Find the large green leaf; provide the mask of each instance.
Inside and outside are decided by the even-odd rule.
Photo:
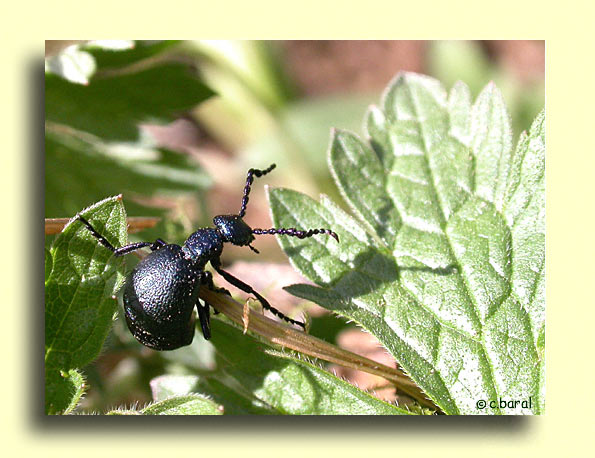
[[[45,403],[46,413],[57,413],[70,411],[80,396],[83,385],[82,376],[74,369],[82,367],[94,359],[100,351],[111,325],[116,308],[116,300],[111,297],[122,279],[120,271],[122,262],[108,262],[112,256],[111,252],[97,242],[80,220],[70,223],[55,240],[50,250],[46,267],[49,271],[45,283],[45,368],[46,380]],[[126,244],[126,217],[120,197],[113,197],[100,202],[81,212],[114,246]]]
[[[46,128],[45,143],[46,154],[45,181],[45,211],[47,217],[71,215],[89,203],[100,199],[108,195],[123,194],[125,198],[129,196],[153,196],[157,194],[176,194],[194,192],[209,186],[210,179],[198,164],[185,155],[161,148],[144,148],[137,146],[102,142],[95,138],[81,137]],[[127,199],[127,206],[130,214],[154,215],[156,211],[136,204],[131,199]]]
[[[98,70],[113,69],[118,68],[127,67],[145,59],[151,58],[156,56],[175,45],[179,43],[179,40],[163,40],[155,41],[137,40],[132,43],[132,46],[121,49],[115,49],[103,46],[103,42],[90,42],[81,46],[81,49],[93,56]]]
[[[211,183],[196,163],[186,155],[156,147],[155,141],[147,131],[139,129],[140,122],[161,123],[172,121],[183,112],[190,110],[214,93],[202,83],[193,64],[167,61],[163,52],[175,42],[129,42],[131,49],[108,49],[95,43],[73,46],[46,61],[46,84],[45,93],[46,127],[45,158],[46,170],[46,216],[62,217],[73,213],[90,202],[96,201],[110,194],[126,194],[144,198],[151,196],[196,191]],[[143,215],[161,216],[162,212],[146,205],[142,206],[130,200],[130,209],[134,215],[140,210]],[[97,66],[97,71],[85,85],[66,80],[65,70],[81,73],[72,80],[85,79]],[[89,58],[94,63],[91,70],[86,63]]]
[[[541,413],[544,409],[544,201],[544,114],[539,115],[528,135],[524,135],[513,153],[509,117],[499,92],[492,84],[487,86],[472,106],[467,86],[458,82],[448,94],[436,80],[415,74],[402,74],[387,88],[380,108],[372,108],[367,114],[367,143],[347,131],[334,132],[329,153],[331,169],[340,190],[358,220],[351,217],[323,196],[319,203],[293,191],[274,189],[269,194],[275,226],[304,228],[329,226],[339,234],[342,243],[320,237],[303,241],[287,237],[278,239],[296,269],[321,286],[295,285],[288,290],[358,322],[380,340],[418,384],[446,413]],[[486,409],[476,407],[480,401],[487,401]],[[520,403],[500,405],[499,399]]]
[[[180,114],[191,109],[214,93],[205,86],[188,65],[177,63],[167,63],[134,72],[123,72],[92,77],[88,85],[72,83],[54,74],[46,73],[45,82],[45,98],[46,120],[92,134],[110,141],[133,141],[139,138],[138,122],[164,123],[172,121]]]

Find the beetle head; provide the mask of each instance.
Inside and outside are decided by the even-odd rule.
[[[213,218],[213,223],[221,234],[225,242],[228,242],[238,246],[245,246],[250,244],[255,239],[251,229],[243,220],[239,215],[220,215]]]

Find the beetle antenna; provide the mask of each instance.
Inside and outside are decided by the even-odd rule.
[[[250,169],[247,174],[246,182],[244,190],[243,195],[240,211],[238,215],[242,219],[246,212],[246,207],[249,199],[249,195],[251,190],[251,186],[255,177],[261,177],[267,174],[275,168],[276,164],[272,163],[268,168],[264,170],[256,169]]]
[[[258,251],[260,250],[258,250],[251,245],[248,245],[248,246],[251,250],[257,254],[261,253]]]
[[[258,235],[273,235],[273,234],[294,236],[303,239],[318,234],[325,234],[329,235],[339,242],[339,238],[336,233],[328,229],[312,229],[305,231],[299,230],[295,228],[272,228],[270,229],[253,229],[251,233]]]

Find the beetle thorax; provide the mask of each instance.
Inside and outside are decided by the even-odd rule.
[[[189,236],[182,248],[184,255],[198,266],[203,267],[208,262],[219,257],[221,255],[224,240],[218,230],[214,228],[201,228]]]

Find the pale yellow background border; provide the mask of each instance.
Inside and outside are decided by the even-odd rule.
[[[0,83],[2,114],[2,267],[2,329],[1,422],[3,456],[139,456],[231,456],[311,457],[320,455],[401,457],[406,456],[534,456],[543,455],[582,456],[591,452],[595,430],[591,404],[594,381],[593,359],[594,285],[593,189],[595,166],[593,98],[594,12],[586,1],[547,2],[543,1],[433,1],[429,2],[327,1],[165,1],[13,2],[3,8]],[[44,39],[103,38],[200,38],[265,38],[436,39],[449,38],[488,39],[547,39],[547,48],[547,346],[547,413],[544,417],[519,419],[431,418],[408,420],[382,418],[210,419],[203,421],[180,418],[154,421],[135,419],[68,418],[47,420],[36,414],[40,395],[34,391],[42,374],[35,360],[39,338],[33,336],[32,316],[43,311],[41,282],[41,236],[43,163],[41,159],[43,105],[34,101],[43,85],[41,61]]]

